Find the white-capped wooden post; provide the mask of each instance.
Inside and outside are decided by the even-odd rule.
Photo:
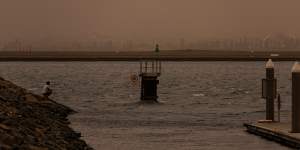
[[[294,66],[292,68],[292,123],[291,132],[296,133],[300,133],[300,90],[300,66],[298,62],[295,62]]]
[[[262,91],[263,96],[266,100],[266,120],[270,120],[274,121],[274,100],[276,97],[276,80],[274,77],[274,64],[270,58],[266,64],[266,79],[263,79],[263,93]]]

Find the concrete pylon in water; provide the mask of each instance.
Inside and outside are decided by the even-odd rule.
[[[144,60],[140,62],[140,68],[141,86],[141,98],[139,98],[143,101],[153,102],[157,102],[158,97],[157,90],[157,86],[159,83],[158,77],[161,75],[161,63],[160,61],[155,59],[156,60]]]

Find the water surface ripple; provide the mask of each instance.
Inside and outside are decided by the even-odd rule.
[[[152,105],[145,105],[139,104],[139,85],[131,83],[129,76],[138,72],[139,64],[134,62],[0,62],[0,75],[40,95],[44,81],[51,80],[54,91],[52,98],[61,103],[69,106],[79,112],[70,117],[74,129],[80,131],[87,143],[96,149],[123,150],[150,150],[154,149],[161,150],[171,150],[176,149],[191,150],[195,149],[214,150],[220,149],[225,150],[243,149],[270,150],[283,150],[288,148],[249,134],[244,131],[243,123],[264,119],[264,100],[260,98],[260,87],[261,79],[265,76],[264,72],[265,62],[163,62],[163,74],[160,78],[159,91],[159,98],[160,104]],[[294,62],[276,62],[276,75],[279,81],[278,85],[282,98],[283,103],[282,120],[288,122],[290,114],[290,68]]]

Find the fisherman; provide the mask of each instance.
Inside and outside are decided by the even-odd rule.
[[[50,89],[50,82],[48,81],[47,81],[45,86],[44,84],[43,91],[43,96],[48,99],[48,98],[52,93],[52,89]]]

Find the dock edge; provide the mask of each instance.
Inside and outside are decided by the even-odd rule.
[[[252,134],[254,134],[275,142],[288,146],[293,148],[300,149],[300,139],[295,138],[285,134],[279,131],[277,131],[271,130],[266,128],[251,124],[245,123],[244,125],[247,129],[246,131]]]

